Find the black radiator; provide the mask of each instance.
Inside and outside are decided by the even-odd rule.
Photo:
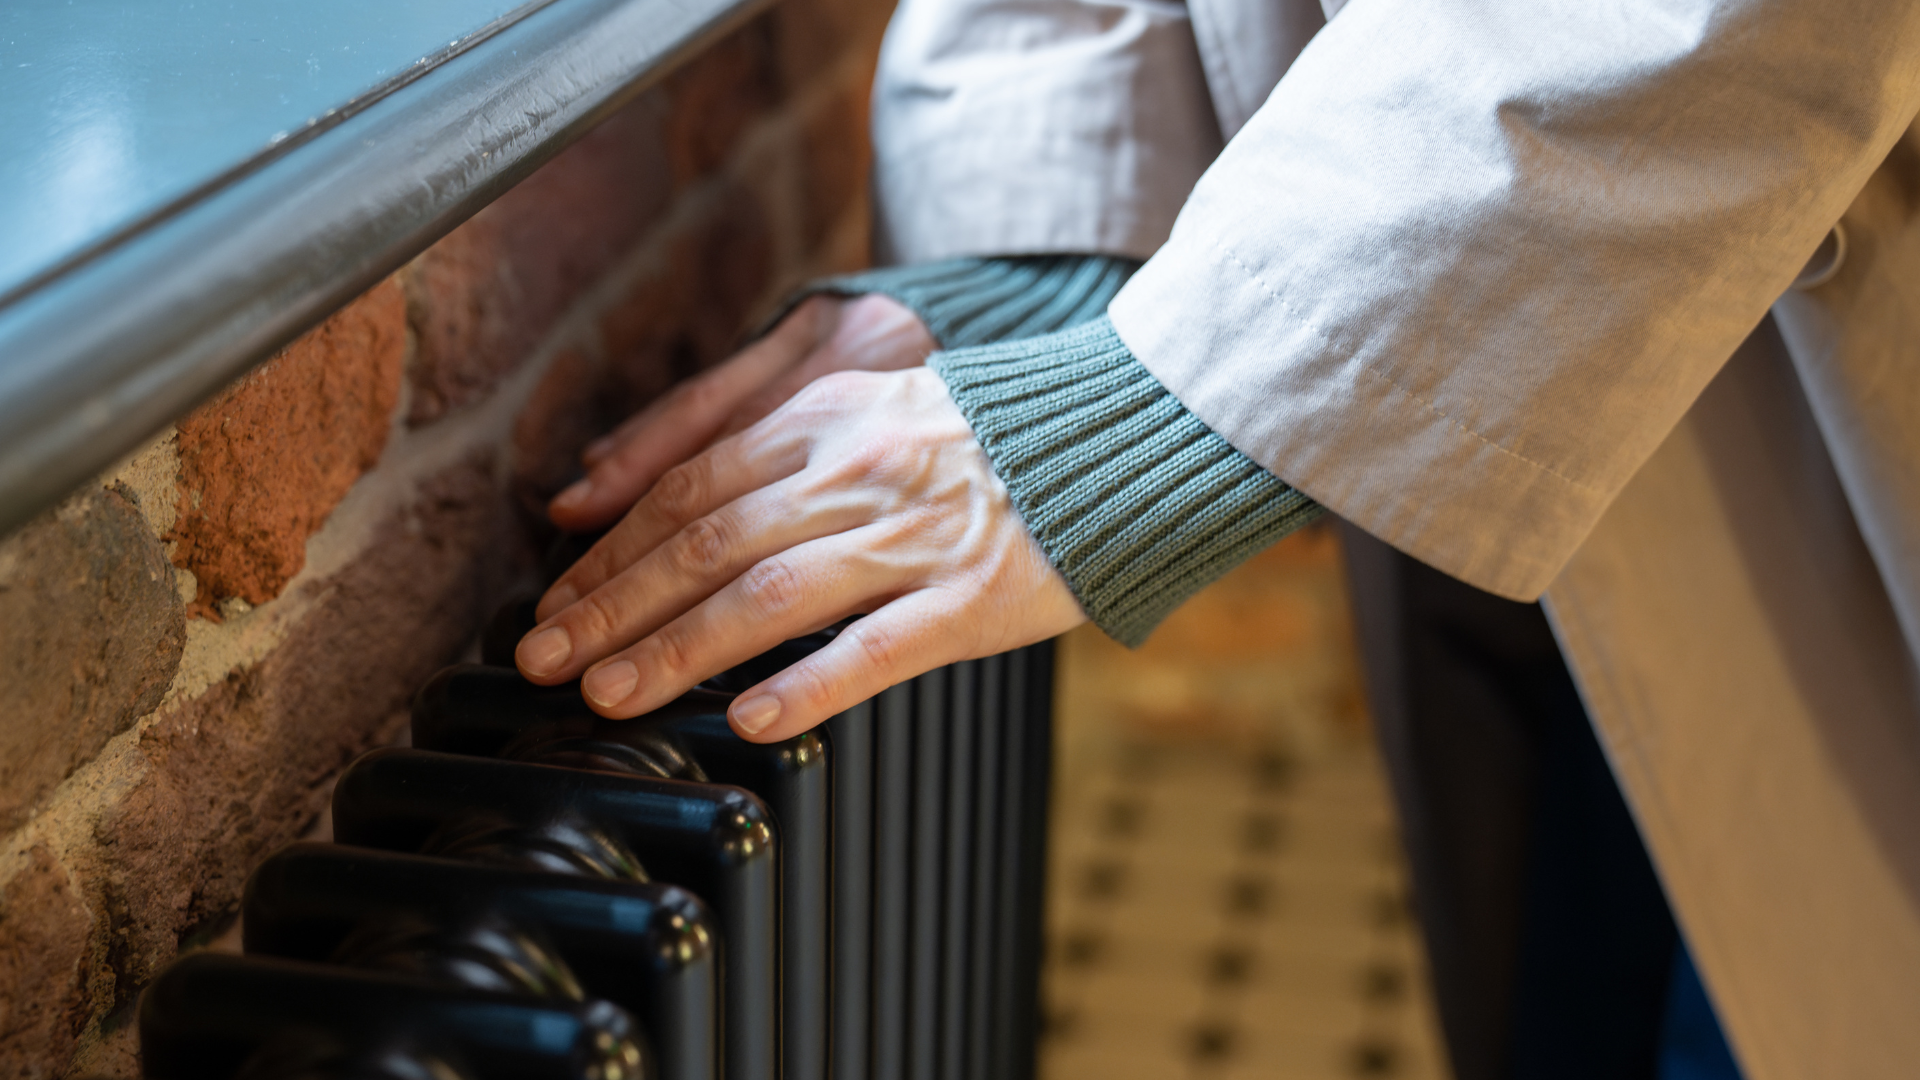
[[[200,954],[175,963],[146,992],[139,1017],[144,1068],[150,1080],[633,1080],[1027,1080],[1034,1073],[1051,730],[1052,650],[1048,643],[927,673],[784,743],[761,746],[737,739],[724,722],[730,696],[823,643],[832,631],[788,644],[639,719],[609,722],[584,708],[576,687],[535,688],[506,666],[460,665],[440,673],[416,697],[410,748],[375,751],[351,765],[333,795],[335,844],[295,844],[273,855],[249,878],[242,917],[245,957]],[[525,605],[505,611],[487,637],[487,659],[504,660],[528,615]]]

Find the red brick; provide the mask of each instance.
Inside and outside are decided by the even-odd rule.
[[[887,8],[870,0],[792,0],[723,40],[424,254],[400,280],[378,288],[180,424],[182,482],[175,558],[201,581],[198,611],[229,595],[260,603],[280,594],[304,563],[305,545],[358,477],[381,456],[402,380],[411,384],[409,423],[424,424],[481,401],[524,364],[590,291],[658,229],[675,197],[700,213],[664,240],[660,269],[553,362],[512,431],[516,485],[544,495],[570,473],[580,445],[680,377],[735,349],[780,269],[768,207],[794,205],[807,259],[861,210],[867,168],[865,87],[848,78],[847,55],[871,55]],[[172,705],[113,748],[115,767],[130,753],[140,782],[87,788],[86,814],[75,813],[71,786],[52,808],[88,831],[41,850],[0,889],[0,1075],[57,1076],[78,1068],[119,1074],[129,1068],[128,1008],[139,990],[178,950],[231,920],[246,873],[265,852],[301,831],[322,803],[324,778],[395,730],[412,689],[470,637],[507,568],[527,557],[491,459],[472,459],[423,486],[420,502],[394,517],[359,560],[307,594],[313,604],[270,654],[194,699]],[[88,525],[50,579],[86,563],[97,590],[73,615],[0,590],[0,627],[59,623],[43,640],[80,674],[27,689],[68,695],[58,752],[25,767],[6,713],[59,714],[38,699],[16,709],[0,684],[0,790],[26,807],[153,704],[176,664],[181,611],[158,600],[168,566],[134,581],[153,544],[116,549]],[[785,128],[783,110],[803,91],[815,106],[794,130],[788,156],[747,184],[794,183],[799,202],[763,201],[748,186],[713,187],[740,164],[743,139]],[[125,653],[110,682],[85,664]],[[118,493],[101,494],[116,522],[133,527]],[[848,84],[822,98],[828,75]],[[408,325],[417,346],[406,367]]]
[[[817,43],[796,25],[777,46],[773,17],[765,15],[727,36],[421,256],[408,273],[418,350],[408,422],[419,426],[483,398],[524,363],[561,314],[658,220],[671,196],[713,178],[727,166],[747,133],[778,110],[782,99],[783,68],[798,72],[820,47],[843,50],[862,40],[875,41],[886,12],[870,4],[832,0]],[[861,197],[866,169],[864,102],[846,101],[822,118],[805,166],[833,173],[809,199],[822,205],[806,226],[816,238],[831,227],[811,220],[822,215],[835,220],[847,201]],[[732,278],[749,277],[760,268],[754,263]],[[711,349],[710,333],[702,333],[700,347]]]
[[[0,886],[0,1002],[0,1075],[28,1080],[47,1080],[63,1074],[80,1029],[92,1013],[87,977],[91,955],[99,950],[94,921],[64,868],[43,844],[29,851],[26,868]]]
[[[668,78],[661,87],[669,108],[666,124],[666,142],[675,181],[682,187],[711,176],[725,164],[744,135],[757,122],[773,113],[779,102],[780,94],[769,20],[763,16],[736,30]]]
[[[179,516],[173,532],[175,563],[195,573],[200,586],[193,613],[206,615],[218,599],[240,597],[255,605],[273,599],[304,565],[305,544],[352,485],[381,456],[398,399],[406,348],[404,293],[390,278],[352,303],[178,424],[181,477]]]
[[[17,828],[40,798],[160,701],[177,668],[184,642],[184,618],[167,557],[139,511],[119,491],[86,490],[25,526],[0,545],[0,833]]]
[[[569,349],[556,357],[517,419],[513,432],[515,490],[529,509],[538,512],[548,499],[568,483],[579,470],[578,453],[592,439],[609,429],[624,414],[610,397],[601,368],[578,349]]]
[[[417,344],[409,375],[412,392],[407,419],[411,425],[421,425],[484,396],[525,357],[533,337],[519,322],[519,289],[506,254],[501,222],[484,210],[422,253],[404,272],[409,301],[409,319]]]
[[[137,749],[145,774],[93,815],[91,841],[67,862],[94,923],[83,928],[70,919],[42,931],[39,922],[0,923],[0,1003],[35,998],[87,1040],[100,1043],[102,1021],[124,1009],[182,946],[232,919],[246,875],[269,851],[301,834],[326,801],[324,781],[358,753],[390,740],[414,691],[437,668],[453,659],[481,622],[488,596],[499,594],[505,553],[515,548],[507,504],[493,484],[493,463],[482,456],[455,466],[423,485],[418,502],[389,521],[359,560],[329,580],[311,585],[316,606],[273,653],[195,698],[174,706],[141,731]],[[37,1034],[18,1051],[55,1075],[65,1073],[61,1044]],[[58,942],[11,964],[6,960],[41,937]],[[50,979],[64,964],[80,964],[75,982]],[[0,1027],[0,1063],[15,1037]],[[44,889],[27,903],[53,912]]]
[[[757,309],[772,279],[773,247],[768,218],[750,191],[732,187],[694,224],[670,239],[663,266],[634,285],[625,299],[602,314],[599,330],[606,364],[595,370],[580,355],[561,355],[516,424],[517,482],[525,501],[535,508],[574,475],[579,449],[648,402],[674,382],[728,356],[742,344],[762,313]]]
[[[699,226],[676,238],[671,252],[674,272],[688,292],[690,329],[702,364],[715,363],[739,347],[753,317],[761,314],[756,309],[771,282],[774,269],[773,225],[758,199],[746,188],[732,187],[712,207]]]
[[[752,192],[737,186],[728,188],[697,221],[671,239],[665,267],[637,283],[624,302],[611,308],[601,319],[602,339],[614,378],[643,395],[664,376],[670,382],[726,357],[740,345],[773,278],[774,251],[769,218]]]
[[[601,314],[600,333],[604,351],[616,367],[623,370],[667,371],[669,380],[678,379],[697,370],[700,364],[688,327],[689,319],[688,302],[692,291],[670,265],[637,280],[624,299]]]
[[[768,13],[782,87],[790,93],[800,91],[849,52],[871,57],[877,52],[879,42],[894,4],[878,0],[783,0]]]
[[[673,175],[663,143],[660,100],[645,96],[619,112],[418,258],[409,271],[413,323],[418,342],[408,422],[418,427],[487,396],[505,376],[518,369],[565,311],[643,237],[664,212],[672,193]]]
[[[871,70],[843,84],[838,91],[806,117],[802,129],[802,182],[804,193],[801,239],[810,251],[819,247],[848,212],[866,205],[872,160],[869,119],[871,88]]]

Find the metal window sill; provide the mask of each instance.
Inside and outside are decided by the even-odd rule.
[[[99,473],[242,373],[412,258],[648,86],[676,62],[756,12],[767,0],[556,0],[527,7],[359,99],[138,223],[0,296],[0,534],[10,531]]]

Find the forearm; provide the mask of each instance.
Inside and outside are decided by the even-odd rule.
[[[1110,307],[1115,328],[1148,369],[1214,430],[1366,530],[1452,575],[1518,600],[1535,597],[1797,271],[1920,107],[1920,9],[1907,0],[1711,0],[1595,5],[1566,0],[1488,6],[1467,0],[1383,0],[1349,6],[1329,24],[1194,190],[1172,235]]]

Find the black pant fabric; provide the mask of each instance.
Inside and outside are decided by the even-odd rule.
[[[1505,600],[1459,582],[1343,524],[1346,556],[1369,700],[1399,815],[1412,875],[1414,906],[1426,938],[1439,1016],[1457,1080],[1638,1080],[1655,1077],[1677,934],[1661,888],[1540,606]]]

